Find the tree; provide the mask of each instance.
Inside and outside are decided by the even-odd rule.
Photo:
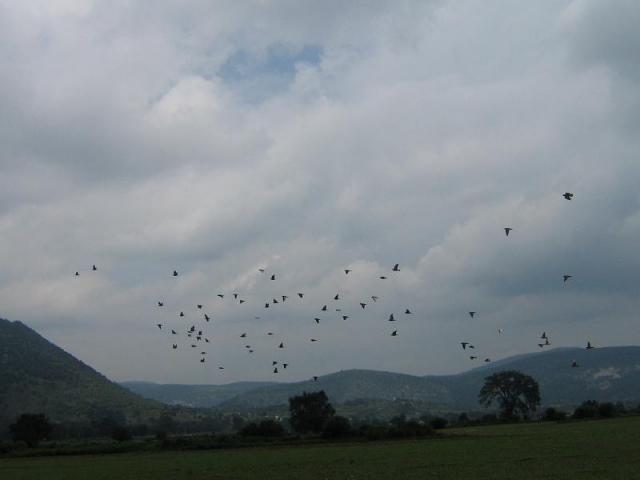
[[[246,425],[241,429],[239,433],[244,436],[265,437],[281,437],[285,435],[285,430],[281,424],[273,419],[266,419],[259,422],[253,422]]]
[[[36,447],[40,440],[47,439],[52,430],[52,426],[49,422],[48,418],[43,414],[22,414],[9,428],[14,441],[23,441],[30,447]]]
[[[324,391],[319,391],[310,393],[305,392],[301,395],[289,398],[290,422],[293,429],[298,433],[302,434],[310,432],[317,433],[321,432],[327,422],[336,412],[329,402],[327,396]]]
[[[511,370],[496,373],[485,378],[485,383],[479,394],[479,401],[486,407],[490,406],[496,400],[501,410],[501,417],[507,419],[512,419],[517,418],[521,415],[526,418],[540,405],[539,385],[533,378],[520,372]]]
[[[335,416],[331,417],[326,423],[322,435],[326,438],[333,439],[346,437],[352,434],[352,428],[349,419],[341,416]]]

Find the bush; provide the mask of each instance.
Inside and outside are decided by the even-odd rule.
[[[609,402],[605,402],[607,403],[600,403],[598,407],[598,416],[604,418],[610,418],[615,416],[617,412],[616,412],[614,404]]]
[[[254,422],[248,424],[240,430],[240,435],[246,436],[265,437],[281,437],[285,435],[285,430],[279,422],[270,419],[266,419],[258,423]]]
[[[548,407],[545,411],[543,415],[542,420],[547,421],[561,421],[567,419],[567,413],[556,409],[552,407]]]
[[[334,416],[326,424],[322,433],[323,437],[332,439],[348,437],[352,434],[352,430],[350,422],[347,418],[340,416]]]
[[[435,430],[441,429],[445,428],[448,424],[448,420],[444,418],[440,417],[437,417],[430,420],[429,425]]]
[[[589,400],[584,402],[580,406],[576,408],[573,414],[573,418],[577,419],[592,418],[596,418],[599,414],[599,403],[593,400]]]
[[[111,432],[111,438],[118,442],[122,442],[127,441],[132,439],[132,436],[130,432],[126,427],[122,426],[114,426]]]
[[[22,414],[16,421],[16,422],[8,427],[14,441],[23,441],[31,448],[36,447],[41,440],[48,438],[52,430],[52,426],[49,422],[48,418],[43,414]]]

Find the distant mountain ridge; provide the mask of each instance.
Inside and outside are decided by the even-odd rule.
[[[418,376],[369,370],[346,370],[321,377],[317,382],[309,381],[260,385],[253,389],[251,383],[201,386],[171,385],[173,398],[190,398],[194,406],[203,406],[187,393],[188,389],[196,387],[201,395],[208,391],[213,395],[206,404],[224,411],[238,411],[273,407],[286,404],[289,397],[307,391],[323,389],[335,405],[364,399],[389,401],[412,400],[438,411],[448,410],[455,411],[480,408],[477,397],[485,377],[495,372],[508,369],[519,370],[534,377],[540,384],[543,405],[566,406],[576,405],[587,399],[602,401],[640,401],[640,346],[622,347],[604,347],[588,351],[578,348],[562,348],[518,355],[493,362],[456,375],[437,375]],[[127,387],[144,396],[166,402],[168,397],[161,397],[148,389],[144,391],[127,383]],[[221,392],[228,394],[237,388],[241,391],[227,399]],[[575,360],[579,363],[579,368],[572,368],[571,363]],[[155,389],[162,391],[163,385],[155,385]]]

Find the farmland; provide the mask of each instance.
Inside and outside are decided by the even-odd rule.
[[[430,478],[519,479],[553,478],[557,479],[640,478],[640,417],[627,417],[608,420],[555,423],[537,423],[473,427],[445,430],[441,438],[379,442],[332,443],[298,446],[287,446],[197,451],[157,451],[102,455],[60,456],[0,459],[0,479],[27,480],[45,478],[49,480],[100,479],[191,479],[385,479],[389,478],[418,479]]]

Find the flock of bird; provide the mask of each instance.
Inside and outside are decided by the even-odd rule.
[[[206,347],[210,342],[203,327],[192,324],[182,331],[177,327],[171,328],[162,323],[156,323],[158,330],[165,332],[175,340],[170,343],[172,350],[178,350],[180,343],[177,339],[182,335],[186,336],[188,348],[198,353],[199,363],[206,363],[207,354]],[[310,319],[318,326],[329,311],[334,310],[344,322],[350,318],[350,313],[343,311],[343,303],[336,303],[330,308],[331,300],[319,308],[316,315],[310,315]],[[263,309],[271,309],[280,304],[291,302],[293,298],[300,302],[304,302],[305,292],[297,292],[291,295],[283,294],[259,300],[258,305],[263,304]],[[217,294],[220,300],[227,298],[232,298],[235,304],[240,305],[247,303],[247,299],[241,297],[240,293],[234,292],[230,294],[222,293]],[[463,351],[470,354],[469,360],[477,360],[482,357],[478,354],[471,354],[471,350],[476,351],[476,346],[468,341],[461,341],[460,345]],[[378,295],[371,295],[365,300],[351,305],[351,308],[365,310],[370,302],[377,303],[380,298]],[[389,328],[388,335],[392,337],[399,337],[398,328],[394,326],[398,320],[396,312],[390,312],[387,320],[394,325]],[[204,303],[197,303],[195,308],[205,325],[212,321],[213,315],[204,311]],[[277,374],[289,367],[289,363],[279,360],[271,360],[272,373]],[[278,272],[267,272],[266,268],[258,268],[258,274],[266,278],[268,282],[278,282]],[[378,276],[378,280],[384,281],[401,271],[400,266],[397,262],[387,273]],[[550,337],[543,331],[537,344],[540,349],[551,345]],[[279,351],[285,350],[285,340],[279,339],[274,344],[274,350]],[[245,343],[244,348],[248,354],[254,354],[254,348],[250,343]],[[568,202],[574,198],[574,193],[567,192],[562,195]],[[514,230],[512,227],[504,227],[505,236],[509,237]],[[333,302],[338,302],[342,300],[340,292],[331,297]],[[165,300],[157,300],[156,308],[165,308]],[[238,337],[246,342],[249,337],[247,332],[242,332]],[[573,276],[569,274],[563,274],[563,283],[567,283]],[[479,316],[475,310],[467,313],[472,320]],[[401,315],[413,315],[411,309],[407,306]],[[185,310],[180,310],[176,313],[179,318],[185,318]],[[352,272],[353,268],[346,268],[342,270],[347,277]],[[179,270],[173,270],[171,277],[179,277]],[[319,342],[319,338],[311,337],[308,342],[313,343]],[[588,351],[595,347],[588,341],[586,347]],[[577,361],[572,361],[571,367],[579,367]],[[265,334],[270,337],[275,336],[274,332],[269,331]],[[487,357],[482,360],[487,364],[492,360]],[[91,271],[97,271],[97,266],[92,264]],[[498,328],[498,335],[502,335],[504,329]],[[224,365],[218,365],[218,370],[225,370]],[[319,376],[313,375],[313,381],[318,381]],[[261,316],[254,316],[255,320],[259,320]],[[80,272],[76,271],[75,276],[80,276]]]

